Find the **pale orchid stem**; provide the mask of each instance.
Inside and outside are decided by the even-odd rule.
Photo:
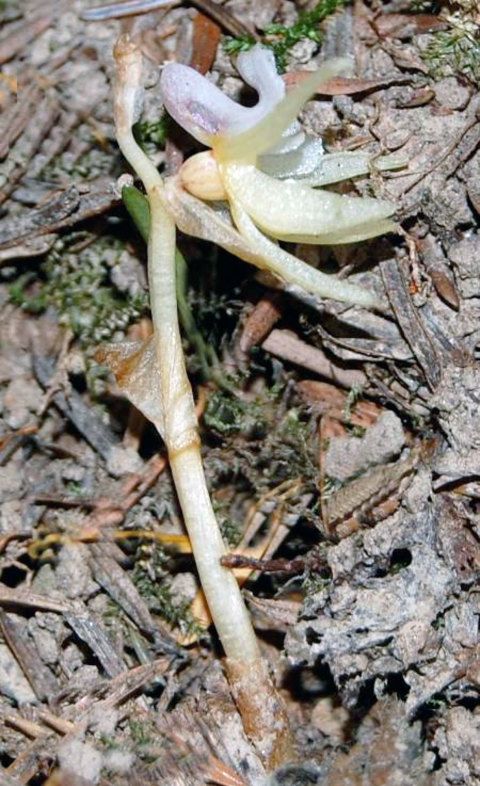
[[[129,42],[122,41],[126,49],[122,56],[121,44],[117,45],[116,57],[119,62],[119,75],[115,105],[115,115],[118,143],[125,157],[144,183],[150,206],[150,233],[148,247],[148,267],[150,298],[163,416],[163,422],[156,425],[165,441],[175,485],[199,575],[211,614],[227,658],[245,663],[252,662],[261,657],[251,622],[235,578],[231,572],[220,565],[225,549],[210,500],[201,459],[197,423],[192,392],[186,372],[178,320],[175,284],[175,223],[165,208],[163,182],[155,167],[137,144],[131,131],[131,122],[134,117],[135,93],[135,82],[140,80],[140,72],[135,76],[134,71],[138,64],[135,51]],[[130,58],[123,75],[121,67]]]

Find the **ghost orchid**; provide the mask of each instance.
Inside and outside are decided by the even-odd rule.
[[[186,372],[178,320],[175,283],[175,212],[171,208],[163,181],[156,168],[135,141],[131,128],[140,115],[142,102],[142,55],[137,46],[126,37],[121,37],[115,48],[116,74],[114,97],[114,114],[118,143],[124,155],[143,182],[149,203],[148,268],[153,334],[148,343],[116,343],[102,349],[97,356],[108,363],[116,375],[118,383],[129,399],[155,426],[165,442],[170,466],[201,583],[213,621],[226,655],[226,672],[247,733],[254,742],[268,767],[276,767],[289,751],[289,735],[286,714],[259,648],[251,622],[235,577],[220,564],[225,549],[209,496],[202,464],[198,426],[192,391]]]
[[[368,291],[319,272],[281,248],[275,239],[320,243],[343,243],[364,239],[392,229],[393,205],[378,200],[353,198],[314,189],[318,186],[368,171],[368,160],[365,156],[323,155],[320,141],[307,138],[295,120],[300,108],[321,81],[339,72],[343,61],[324,66],[287,96],[270,52],[259,45],[238,58],[238,68],[245,80],[257,90],[260,99],[251,110],[238,105],[194,70],[174,63],[165,67],[160,81],[167,109],[184,128],[212,150],[189,159],[177,176],[163,180],[153,163],[136,143],[131,129],[141,114],[143,94],[141,52],[128,37],[121,37],[115,48],[116,72],[114,110],[117,139],[122,152],[144,184],[149,205],[148,268],[153,335],[146,344],[115,344],[103,349],[99,356],[108,362],[129,400],[153,423],[164,440],[175,485],[207,604],[226,655],[226,671],[246,729],[269,767],[277,766],[290,747],[286,713],[262,656],[235,577],[220,562],[225,550],[209,497],[202,464],[197,421],[191,387],[186,372],[178,321],[175,285],[175,226],[187,233],[214,242],[256,266],[270,270],[279,278],[313,294],[376,308],[376,297]],[[231,212],[208,205],[211,200],[226,202]]]

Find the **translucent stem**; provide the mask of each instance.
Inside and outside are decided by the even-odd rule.
[[[201,582],[216,629],[228,658],[245,662],[258,660],[260,655],[254,631],[237,583],[232,573],[220,565],[225,549],[211,504],[201,460],[197,421],[191,387],[186,372],[178,320],[175,281],[175,223],[165,208],[163,182],[155,167],[137,144],[131,131],[131,123],[138,97],[134,91],[139,83],[139,75],[131,71],[137,67],[136,51],[128,48],[126,53],[130,58],[130,71],[124,71],[122,80],[117,86],[115,105],[118,143],[125,157],[144,183],[150,205],[150,230],[148,246],[148,268],[151,310],[154,327],[155,350],[158,369],[162,416],[161,433],[166,445],[174,481]],[[122,92],[122,85],[126,87],[126,94]]]

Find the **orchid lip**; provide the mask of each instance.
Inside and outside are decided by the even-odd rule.
[[[188,66],[171,62],[165,66],[161,75],[161,87],[164,103],[167,110],[176,121],[197,140],[210,146],[214,136],[234,136],[251,128],[270,113],[274,106],[281,101],[285,93],[285,87],[283,81],[276,71],[274,58],[270,50],[258,44],[249,51],[240,55],[237,62],[238,71],[246,82],[256,90],[259,96],[257,104],[252,107],[245,107],[237,103],[224,94],[220,89],[206,78]]]

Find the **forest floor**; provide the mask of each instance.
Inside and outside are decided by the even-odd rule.
[[[480,590],[480,435],[479,425],[480,213],[480,21],[475,2],[297,2],[278,0],[179,3],[125,19],[81,20],[88,0],[0,0],[0,743],[0,786],[142,784],[240,786],[322,784],[326,786],[472,786],[480,783]],[[384,307],[380,313],[291,292],[215,246],[180,234],[178,244],[187,262],[178,291],[194,319],[184,326],[185,353],[201,423],[204,463],[215,511],[229,550],[243,561],[243,588],[256,631],[287,709],[294,742],[293,759],[269,777],[245,734],[222,670],[222,653],[214,631],[198,618],[199,587],[161,438],[124,396],[94,354],[104,342],[144,338],[150,333],[145,245],[123,206],[117,180],[129,170],[117,147],[112,120],[113,44],[126,30],[142,47],[147,69],[146,107],[136,136],[158,166],[172,173],[198,146],[162,114],[158,68],[169,59],[193,65],[237,100],[254,102],[235,69],[235,54],[251,45],[252,34],[274,49],[280,69],[291,75],[341,54],[353,58],[352,77],[331,83],[308,102],[300,117],[306,131],[323,139],[327,151],[360,150],[372,156],[372,173],[334,187],[343,192],[393,200],[402,231],[358,244],[332,247],[296,245],[297,256],[376,292]],[[403,167],[380,174],[374,158],[387,152],[400,156]]]

